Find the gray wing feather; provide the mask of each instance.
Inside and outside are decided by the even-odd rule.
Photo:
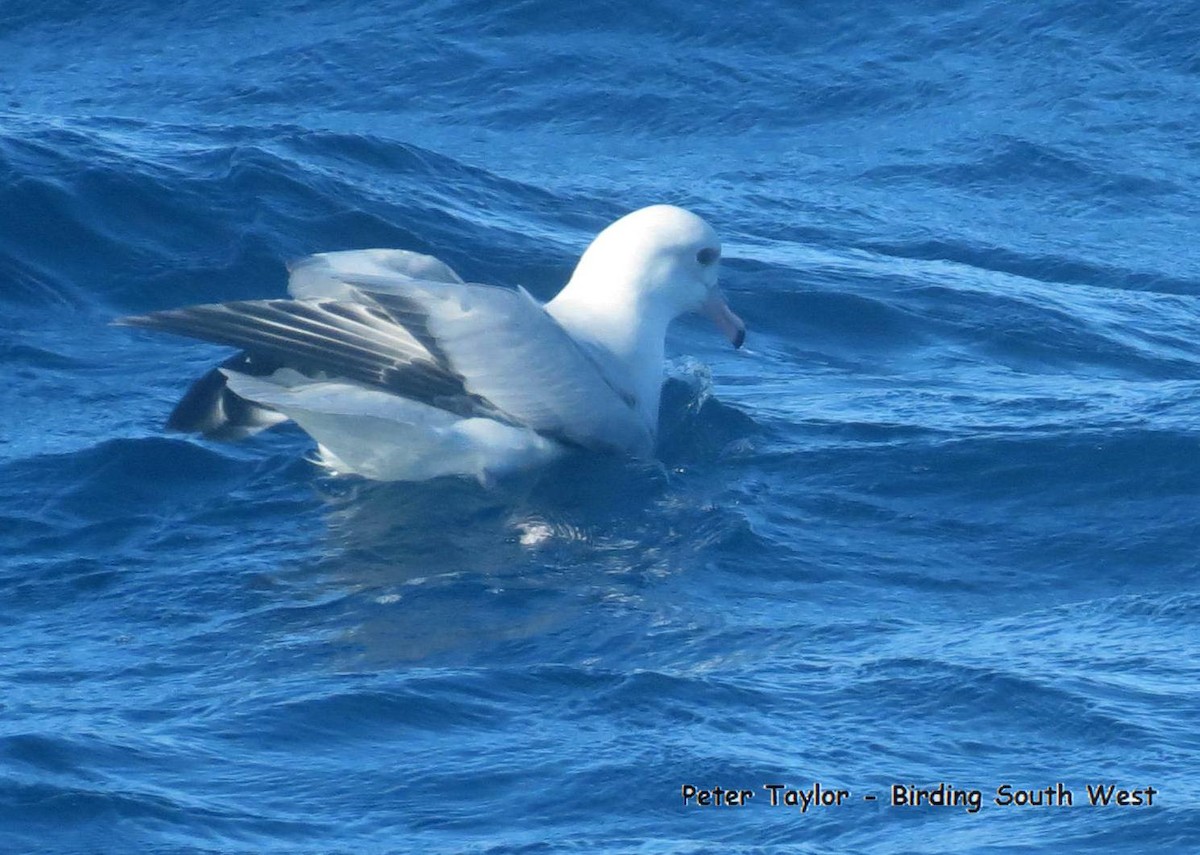
[[[357,300],[358,296],[348,281],[353,277],[371,277],[377,291],[402,291],[413,281],[453,283],[461,284],[463,280],[453,269],[435,257],[404,250],[386,249],[369,249],[324,253],[310,256],[290,266],[288,292],[296,299],[318,299]]]
[[[480,415],[529,427],[541,433],[590,448],[614,448],[643,455],[653,449],[653,429],[639,417],[635,399],[616,378],[577,344],[526,292],[458,282],[398,281],[392,276],[338,274],[344,299],[247,301],[199,306],[122,319],[128,325],[167,331],[246,349],[308,373],[335,376],[418,400],[465,417]]]
[[[336,376],[418,400],[463,416],[483,415],[508,420],[488,403],[465,388],[462,378],[437,361],[416,340],[378,308],[334,301],[265,300],[203,305],[121,319],[124,325],[161,330],[245,349],[308,373]]]
[[[591,357],[528,293],[481,285],[413,282],[403,293],[382,293],[372,290],[370,281],[360,280],[352,282],[364,296],[377,304],[465,380],[468,387],[523,424],[587,447],[611,447],[642,454],[653,450],[653,429],[639,417],[635,397],[599,362]]]

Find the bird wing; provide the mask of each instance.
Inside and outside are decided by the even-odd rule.
[[[391,249],[369,249],[323,253],[310,256],[291,265],[287,292],[296,299],[332,299],[355,300],[357,295],[346,279],[352,277],[372,277],[376,290],[389,291],[403,290],[413,281],[456,283],[460,284],[464,281],[453,269],[435,257],[405,250]]]
[[[638,414],[637,402],[625,385],[567,334],[527,292],[456,282],[398,279],[394,275],[338,274],[337,280],[349,299],[261,300],[197,306],[122,319],[128,325],[162,330],[247,349],[309,373],[339,377],[426,403],[465,417],[486,416],[588,448],[612,448],[648,455],[653,446],[653,429]]]

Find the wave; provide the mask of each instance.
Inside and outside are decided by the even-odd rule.
[[[520,272],[549,297],[565,279],[572,261],[546,229],[532,224],[529,211],[564,207],[554,196],[400,141],[278,127],[190,129],[186,143],[171,140],[179,129],[171,126],[102,121],[65,128],[33,122],[0,138],[0,272],[10,268],[0,287],[0,299],[44,304],[90,302],[126,311],[272,295],[283,289],[284,262],[313,252],[374,246],[409,248],[438,255],[477,277],[510,283]],[[531,255],[546,257],[545,281],[523,261]]]

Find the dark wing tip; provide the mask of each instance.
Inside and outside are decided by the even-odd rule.
[[[109,322],[111,326],[117,326],[147,329],[171,329],[171,320],[177,320],[180,313],[180,310],[168,310],[140,315],[131,315],[118,317]]]

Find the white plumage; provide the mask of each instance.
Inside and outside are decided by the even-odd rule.
[[[524,291],[467,283],[436,258],[400,250],[364,250],[315,255],[292,267],[288,300],[247,301],[199,306],[124,319],[123,323],[173,332],[239,347],[245,351],[196,383],[174,412],[168,426],[236,436],[290,417],[318,442],[324,462],[335,470],[383,480],[421,480],[442,475],[470,475],[481,479],[545,462],[571,446],[647,457],[653,453],[662,378],[665,335],[670,320],[687,311],[706,311],[738,347],[745,327],[727,308],[716,284],[720,243],[708,223],[683,209],[662,205],[636,211],[607,227],[589,246],[561,294],[543,306]]]

